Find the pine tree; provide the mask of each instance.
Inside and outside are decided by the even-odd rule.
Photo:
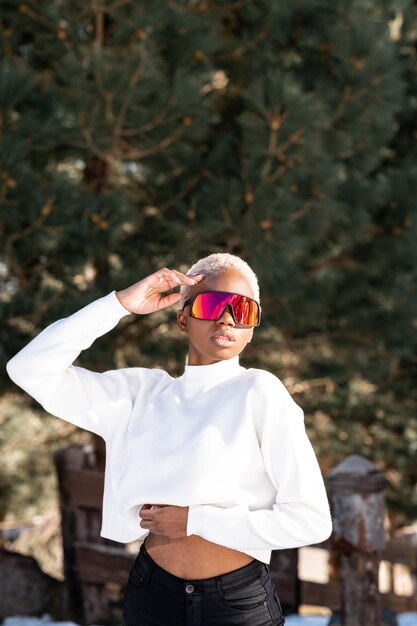
[[[198,257],[218,250],[239,254],[255,268],[261,284],[263,323],[241,360],[243,364],[267,368],[281,377],[306,411],[306,423],[325,471],[351,452],[361,452],[388,472],[392,483],[388,501],[392,512],[401,511],[402,521],[417,514],[416,471],[415,370],[417,332],[415,320],[416,290],[415,110],[416,106],[415,10],[411,1],[363,0],[335,3],[328,0],[247,1],[243,3],[184,0],[167,3],[97,0],[91,3],[32,0],[23,3],[1,0],[2,46],[0,101],[2,116],[2,190],[1,201],[2,310],[1,357],[3,362],[48,324],[114,289],[121,289],[165,264],[185,271]],[[186,351],[170,310],[141,319],[127,319],[80,357],[84,366],[100,370],[122,365],[162,366],[178,375]]]

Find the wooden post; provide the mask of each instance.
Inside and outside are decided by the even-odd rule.
[[[101,519],[101,510],[104,480],[103,472],[97,469],[95,453],[91,446],[72,445],[67,448],[56,451],[54,457],[58,480],[61,515],[61,520],[64,560],[64,571],[67,593],[68,608],[73,619],[82,624],[99,623],[111,623],[112,618],[110,598],[106,592],[106,582],[127,583],[129,569],[133,563],[133,557],[126,552],[123,544],[100,537]]]
[[[68,448],[57,450],[53,456],[57,474],[58,482],[61,517],[61,523],[64,563],[64,576],[68,596],[67,600],[70,613],[72,618],[79,622],[84,622],[85,616],[81,582],[78,576],[75,560],[74,540],[76,539],[77,517],[77,513],[73,505],[70,491],[65,484],[65,471],[68,466],[79,468],[85,467],[87,454],[85,448],[77,445],[73,445]]]
[[[383,492],[387,483],[385,476],[369,461],[359,455],[352,455],[334,468],[327,478],[326,482],[333,518],[332,549],[336,552],[339,559],[341,582],[341,617],[343,626],[381,626],[381,617],[380,600],[378,587],[379,553],[385,546],[384,535],[384,497]]]

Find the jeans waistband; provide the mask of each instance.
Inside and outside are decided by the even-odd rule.
[[[181,578],[174,575],[159,566],[152,558],[146,549],[145,545],[145,541],[143,541],[136,559],[147,565],[147,569],[152,570],[151,576],[155,577],[164,582],[174,589],[184,590],[187,585],[192,585],[196,591],[210,592],[218,590],[219,584],[224,588],[238,584],[247,584],[259,578],[268,571],[265,564],[257,559],[240,568],[224,574],[204,579],[198,579],[194,580]]]

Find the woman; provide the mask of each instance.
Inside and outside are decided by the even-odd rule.
[[[260,322],[259,288],[256,275],[243,259],[226,253],[216,253],[199,260],[186,274],[165,267],[120,292],[114,291],[49,326],[7,363],[9,376],[51,413],[103,437],[106,443],[106,463],[101,536],[122,542],[144,539],[131,571],[125,593],[123,615],[125,626],[177,626],[279,625],[285,622],[268,566],[273,549],[293,548],[323,541],[331,534],[331,518],[322,476],[304,427],[303,412],[277,377],[265,370],[241,367],[238,359]],[[188,336],[188,359],[181,377],[173,378],[163,369],[134,367],[96,373],[72,364],[80,352],[129,314],[148,314],[178,303],[177,325]],[[163,294],[179,285],[180,293]]]

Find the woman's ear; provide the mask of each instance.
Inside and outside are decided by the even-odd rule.
[[[179,328],[182,332],[186,332],[187,322],[187,317],[184,312],[184,311],[179,310],[181,311],[177,311],[177,324]]]

